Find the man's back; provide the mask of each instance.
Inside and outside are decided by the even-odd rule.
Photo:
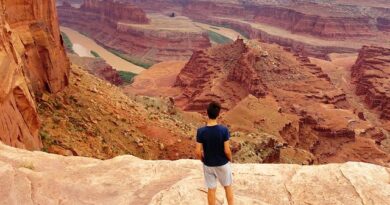
[[[224,149],[224,142],[229,140],[229,132],[227,128],[221,125],[216,125],[212,126],[206,126],[198,129],[197,134],[197,142],[202,144],[203,146],[204,157],[203,161],[205,165],[211,167],[220,166],[224,165],[228,163],[228,159],[225,154]]]

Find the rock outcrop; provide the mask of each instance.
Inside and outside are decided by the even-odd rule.
[[[369,162],[385,165],[390,162],[390,155],[379,148],[383,138],[377,138],[384,134],[380,131],[375,131],[372,123],[368,120],[361,119],[351,106],[343,90],[336,87],[322,68],[311,62],[309,58],[292,53],[279,46],[252,40],[245,43],[240,39],[231,44],[219,46],[196,52],[191,59],[178,74],[175,84],[168,83],[163,77],[142,82],[136,79],[134,87],[145,85],[149,82],[161,82],[162,89],[158,93],[152,90],[148,91],[147,86],[143,87],[142,94],[173,97],[175,105],[187,111],[194,111],[204,114],[207,104],[211,101],[217,101],[221,103],[224,111],[220,121],[229,126],[233,132],[238,131],[246,133],[264,133],[273,134],[277,139],[278,143],[283,144],[290,148],[297,149],[299,153],[304,153],[306,161],[317,163],[344,162],[349,160]],[[168,89],[169,85],[174,85],[172,89]],[[280,158],[290,158],[284,155]],[[162,70],[158,70],[160,77]],[[281,155],[288,152],[281,151]],[[169,82],[173,77],[169,76]]]
[[[121,3],[109,1],[101,2],[97,0],[89,0],[84,2],[80,9],[74,8],[68,5],[58,6],[61,25],[69,27],[86,34],[101,44],[115,50],[116,53],[126,57],[131,61],[136,63],[149,65],[157,62],[171,60],[187,60],[192,54],[193,50],[203,49],[211,46],[206,32],[194,26],[192,22],[186,17],[178,17],[172,18],[165,15],[146,15],[143,11],[138,8],[127,3]],[[117,15],[108,15],[114,13]],[[100,25],[98,28],[94,25]]]
[[[0,76],[1,80],[0,85],[0,140],[9,145],[33,150],[40,149],[42,146],[38,133],[40,124],[36,110],[35,99],[41,96],[43,92],[55,93],[63,89],[68,83],[68,76],[70,67],[61,40],[56,12],[55,1],[53,0],[46,1],[40,0],[27,1],[21,0],[6,0],[0,2],[0,9],[1,13],[0,18]]]
[[[377,47],[371,46],[365,46],[360,50],[358,58],[355,64],[352,68],[352,77],[356,86],[356,94],[364,97],[364,100],[369,107],[378,111],[381,118],[386,120],[390,120],[390,49],[386,48]]]
[[[207,196],[203,181],[202,164],[198,161],[190,160],[168,161],[146,161],[130,156],[122,156],[106,161],[76,157],[65,157],[38,152],[30,152],[8,147],[0,144],[0,179],[3,185],[0,191],[0,204],[7,204],[70,204],[108,204],[169,205],[175,204],[192,205],[207,204]],[[390,204],[390,186],[388,182],[390,175],[390,169],[376,165],[350,162],[343,164],[334,164],[315,166],[252,164],[233,164],[235,199],[237,205],[251,204],[256,205],[313,204],[334,204],[379,205]],[[220,186],[217,191],[218,204],[226,204],[222,190]]]
[[[195,52],[189,61],[178,76],[174,86],[184,88],[183,94],[176,100],[179,106],[181,105],[185,110],[198,111],[204,111],[207,103],[213,100],[222,102],[225,110],[231,108],[248,94],[260,97],[265,95],[265,87],[262,83],[260,78],[254,67],[255,63],[260,60],[262,54],[248,51],[250,50],[244,43],[243,39],[239,39],[232,44],[214,47],[208,50],[203,50]],[[218,83],[214,82],[210,79],[216,79],[222,81]]]
[[[104,60],[100,58],[80,57],[76,55],[72,54],[68,54],[69,58],[72,63],[81,67],[86,70],[93,75],[97,76],[99,78],[107,81],[113,84],[114,85],[120,86],[124,83],[120,76],[118,71],[116,70],[105,61]]]

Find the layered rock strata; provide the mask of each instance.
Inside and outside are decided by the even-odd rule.
[[[84,1],[80,9],[75,8],[65,5],[59,7],[59,16],[62,25],[69,27],[86,34],[99,43],[116,51],[113,52],[126,55],[130,61],[145,64],[151,64],[162,61],[171,60],[186,60],[191,56],[193,51],[209,47],[211,44],[206,33],[200,29],[194,26],[190,20],[184,17],[171,18],[166,15],[149,15],[148,17],[137,7],[110,1],[103,3],[97,0]],[[108,15],[112,13],[119,13],[116,15]],[[98,28],[94,25],[100,25]]]
[[[149,1],[127,0],[151,12],[157,12],[161,13],[176,12],[201,22],[220,26],[229,27],[240,32],[249,38],[260,38],[267,42],[276,43],[280,45],[291,47],[294,51],[305,55],[309,55],[326,59],[328,54],[335,52],[356,52],[362,45],[362,38],[366,42],[376,45],[381,45],[387,34],[390,20],[388,4],[384,3],[363,4],[358,2],[331,1],[326,3],[318,1],[222,1],[215,0],[201,1],[178,1],[174,0],[168,1]]]
[[[389,155],[379,149],[375,143],[382,143],[374,138],[378,133],[369,135],[367,139],[360,138],[360,134],[373,128],[369,122],[360,119],[353,111],[347,100],[344,92],[333,85],[328,75],[324,73],[320,67],[310,62],[309,58],[287,52],[278,46],[262,43],[253,40],[245,44],[242,40],[238,40],[234,43],[229,45],[213,47],[213,48],[197,52],[193,56],[177,76],[175,87],[181,89],[175,98],[175,104],[187,111],[195,111],[203,113],[209,101],[220,101],[224,110],[228,112],[221,119],[228,119],[229,125],[235,127],[243,127],[234,123],[229,116],[230,110],[238,106],[242,106],[240,102],[246,99],[249,94],[257,98],[274,98],[274,100],[264,100],[257,102],[253,99],[247,106],[254,109],[252,113],[264,109],[268,111],[258,113],[264,117],[251,117],[250,113],[244,112],[232,115],[237,119],[241,119],[242,115],[246,116],[241,123],[250,119],[254,126],[248,130],[252,132],[261,131],[271,132],[280,137],[290,146],[295,147],[311,152],[316,158],[314,163],[341,162],[347,160],[369,161],[385,165],[390,160]],[[370,156],[361,155],[366,149],[370,150]],[[274,103],[278,106],[265,106]],[[279,121],[272,123],[275,117]],[[259,102],[264,106],[256,106]],[[246,127],[251,127],[249,123]]]
[[[0,3],[0,8],[1,12],[0,19],[0,37],[1,41],[0,54],[0,74],[1,78],[0,87],[0,139],[5,143],[16,147],[29,149],[33,150],[40,149],[42,145],[38,133],[40,124],[36,110],[35,98],[39,97],[45,92],[55,93],[62,90],[68,83],[68,76],[70,68],[62,43],[60,35],[56,13],[55,0],[46,1],[40,0],[29,1],[17,0],[7,0]]]
[[[360,50],[358,58],[355,64],[352,68],[352,77],[356,86],[356,94],[362,96],[363,96],[365,102],[370,108],[378,110],[381,118],[386,120],[390,120],[390,49],[386,48],[377,47],[371,46],[365,46]]]

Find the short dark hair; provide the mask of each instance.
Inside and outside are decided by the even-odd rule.
[[[215,102],[211,102],[208,106],[207,111],[208,117],[211,119],[216,119],[219,115],[221,109],[221,105],[219,103]]]

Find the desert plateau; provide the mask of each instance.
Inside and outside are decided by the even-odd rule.
[[[201,130],[212,127],[214,121],[229,131],[227,139],[221,141],[233,181],[226,187],[220,175],[214,174],[221,184],[217,185],[215,205],[231,205],[232,201],[223,190],[232,187],[234,191],[234,204],[245,205],[323,204],[342,205],[390,205],[390,2],[385,0],[109,0],[4,0],[0,2],[0,199],[0,205],[48,204],[199,205],[213,204],[207,200],[213,190],[207,182],[207,142],[201,140]],[[216,102],[219,116],[215,119],[211,117],[210,102]]]

